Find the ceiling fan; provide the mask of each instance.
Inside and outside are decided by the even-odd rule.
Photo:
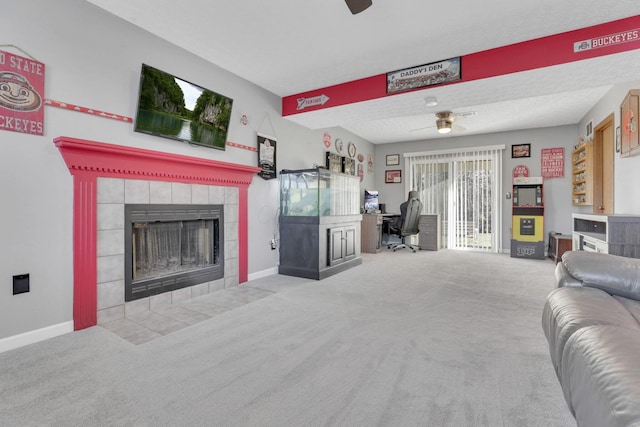
[[[441,111],[435,113],[436,119],[435,126],[430,126],[411,130],[414,131],[418,131],[428,129],[435,127],[438,129],[438,133],[446,134],[452,131],[460,132],[464,132],[466,129],[460,126],[454,124],[454,122],[468,116],[472,116],[477,113],[473,111],[455,113],[451,111]]]
[[[357,14],[365,10],[372,5],[372,0],[345,0],[346,3],[350,10],[353,15]]]

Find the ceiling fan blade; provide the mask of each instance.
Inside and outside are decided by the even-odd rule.
[[[453,132],[463,132],[467,130],[464,127],[454,124],[455,121],[462,119],[466,117],[478,114],[474,111],[455,113],[447,110],[445,111],[441,111],[434,113],[437,118],[435,126],[431,126],[414,129],[411,129],[410,132],[416,132],[434,128],[438,128],[438,132],[443,133],[448,133],[447,130],[448,129]]]
[[[477,114],[477,112],[473,111],[469,111],[467,112],[453,113],[450,117],[449,119],[453,122],[457,120],[460,120],[466,117],[473,116]]]
[[[453,133],[454,132],[465,132],[466,128],[463,127],[458,125],[452,124],[451,128]],[[424,127],[408,130],[411,132],[417,132],[426,130],[430,129],[434,129],[437,127],[435,126],[427,126],[429,127]]]
[[[429,127],[423,127],[409,130],[411,131],[409,132],[416,132],[425,130],[434,128],[437,126],[427,126]]]
[[[345,0],[346,3],[350,10],[353,15],[357,14],[365,10],[372,5],[372,0]]]

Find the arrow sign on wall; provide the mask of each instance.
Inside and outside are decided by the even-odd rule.
[[[297,98],[297,110],[302,110],[305,108],[313,106],[324,105],[330,98],[323,94],[317,96],[308,98]]]

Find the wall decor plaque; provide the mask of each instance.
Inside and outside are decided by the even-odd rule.
[[[342,158],[339,154],[327,151],[325,155],[325,165],[328,170],[335,172],[342,173]]]
[[[629,91],[622,102],[620,107],[621,133],[620,137],[621,147],[621,157],[627,157],[639,153],[640,149],[638,129],[638,122],[640,91],[638,89]]]
[[[44,101],[45,67],[43,63],[7,52],[0,50],[0,121],[3,125],[0,129],[5,130],[36,135],[44,135]]]

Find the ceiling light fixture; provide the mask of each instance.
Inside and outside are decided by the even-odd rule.
[[[438,133],[445,134],[451,132],[452,128],[452,124],[449,120],[445,119],[438,119],[436,120],[436,124],[438,131]]]
[[[438,101],[436,97],[431,96],[425,98],[425,105],[428,107],[433,107],[438,105]]]

